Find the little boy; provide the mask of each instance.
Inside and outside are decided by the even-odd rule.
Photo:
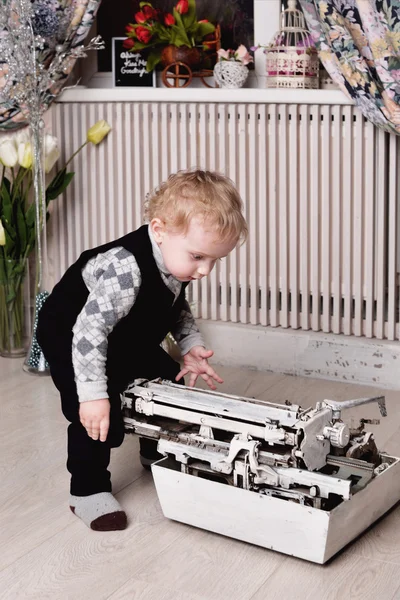
[[[247,233],[240,197],[232,182],[222,175],[208,171],[192,170],[171,175],[148,200],[147,209],[148,224],[117,240],[87,251],[68,269],[47,300],[39,314],[37,338],[49,364],[52,378],[60,393],[63,413],[69,421],[67,468],[71,474],[70,509],[93,529],[103,531],[125,529],[127,522],[126,514],[112,494],[109,470],[110,449],[121,444],[125,435],[119,395],[134,378],[181,380],[187,374],[192,387],[200,375],[213,390],[222,380],[207,362],[214,352],[206,349],[185,297],[185,289],[190,282],[208,275],[218,259],[226,257]],[[183,369],[159,346],[168,332],[172,332],[181,349],[184,364]],[[159,456],[153,441],[140,439],[141,463],[146,467]]]

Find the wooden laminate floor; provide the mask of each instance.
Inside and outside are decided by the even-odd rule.
[[[109,600],[337,600],[400,600],[400,507],[395,507],[389,514],[324,567],[320,566],[167,520],[162,515],[150,473],[143,471],[138,461],[137,440],[134,436],[127,437],[122,447],[114,451],[111,467],[115,494],[128,513],[129,527],[123,532],[100,533],[91,531],[68,510],[68,475],[65,469],[65,446],[66,424],[59,408],[58,395],[49,378],[35,377],[22,372],[20,359],[0,359],[0,550],[0,599]],[[323,398],[345,399],[374,394],[378,391],[362,386],[220,367],[219,371],[226,380],[220,390],[280,402],[289,399],[306,407]],[[400,392],[385,391],[389,415],[380,426],[371,426],[381,449],[400,455]],[[353,410],[354,417],[377,417],[377,407],[373,405]]]

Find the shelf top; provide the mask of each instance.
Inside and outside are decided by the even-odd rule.
[[[76,86],[65,90],[57,99],[57,102],[68,103],[81,102],[120,102],[207,103],[217,103],[298,104],[350,105],[354,103],[341,90],[273,89],[259,88],[221,89],[199,88],[186,88],[182,89],[168,88],[129,87],[99,88],[80,86]]]

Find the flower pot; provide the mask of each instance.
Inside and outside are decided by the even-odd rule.
[[[165,67],[173,63],[181,62],[193,69],[195,69],[199,67],[203,59],[203,55],[202,51],[195,47],[193,49],[186,46],[177,47],[173,45],[168,45],[163,50],[161,54],[161,64]]]
[[[242,87],[246,80],[249,72],[247,66],[235,61],[228,61],[219,61],[214,68],[214,77],[219,87],[224,88],[238,88]]]
[[[29,343],[30,327],[30,303],[28,259],[0,259],[0,355],[4,357],[20,357],[26,355]]]

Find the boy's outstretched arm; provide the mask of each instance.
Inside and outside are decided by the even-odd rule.
[[[177,381],[187,374],[190,374],[188,386],[193,388],[199,375],[213,391],[217,388],[214,382],[223,383],[223,380],[208,363],[208,359],[213,355],[213,350],[208,350],[202,346],[194,346],[183,358],[184,362],[184,366],[178,374],[175,381]]]
[[[183,356],[184,363],[184,367],[176,377],[176,382],[190,372],[189,383],[190,388],[194,386],[199,375],[203,378],[211,389],[216,389],[214,382],[223,383],[223,381],[208,363],[207,359],[213,355],[213,350],[206,350],[204,341],[198,328],[187,300],[186,300],[178,321],[172,333],[179,346]]]

